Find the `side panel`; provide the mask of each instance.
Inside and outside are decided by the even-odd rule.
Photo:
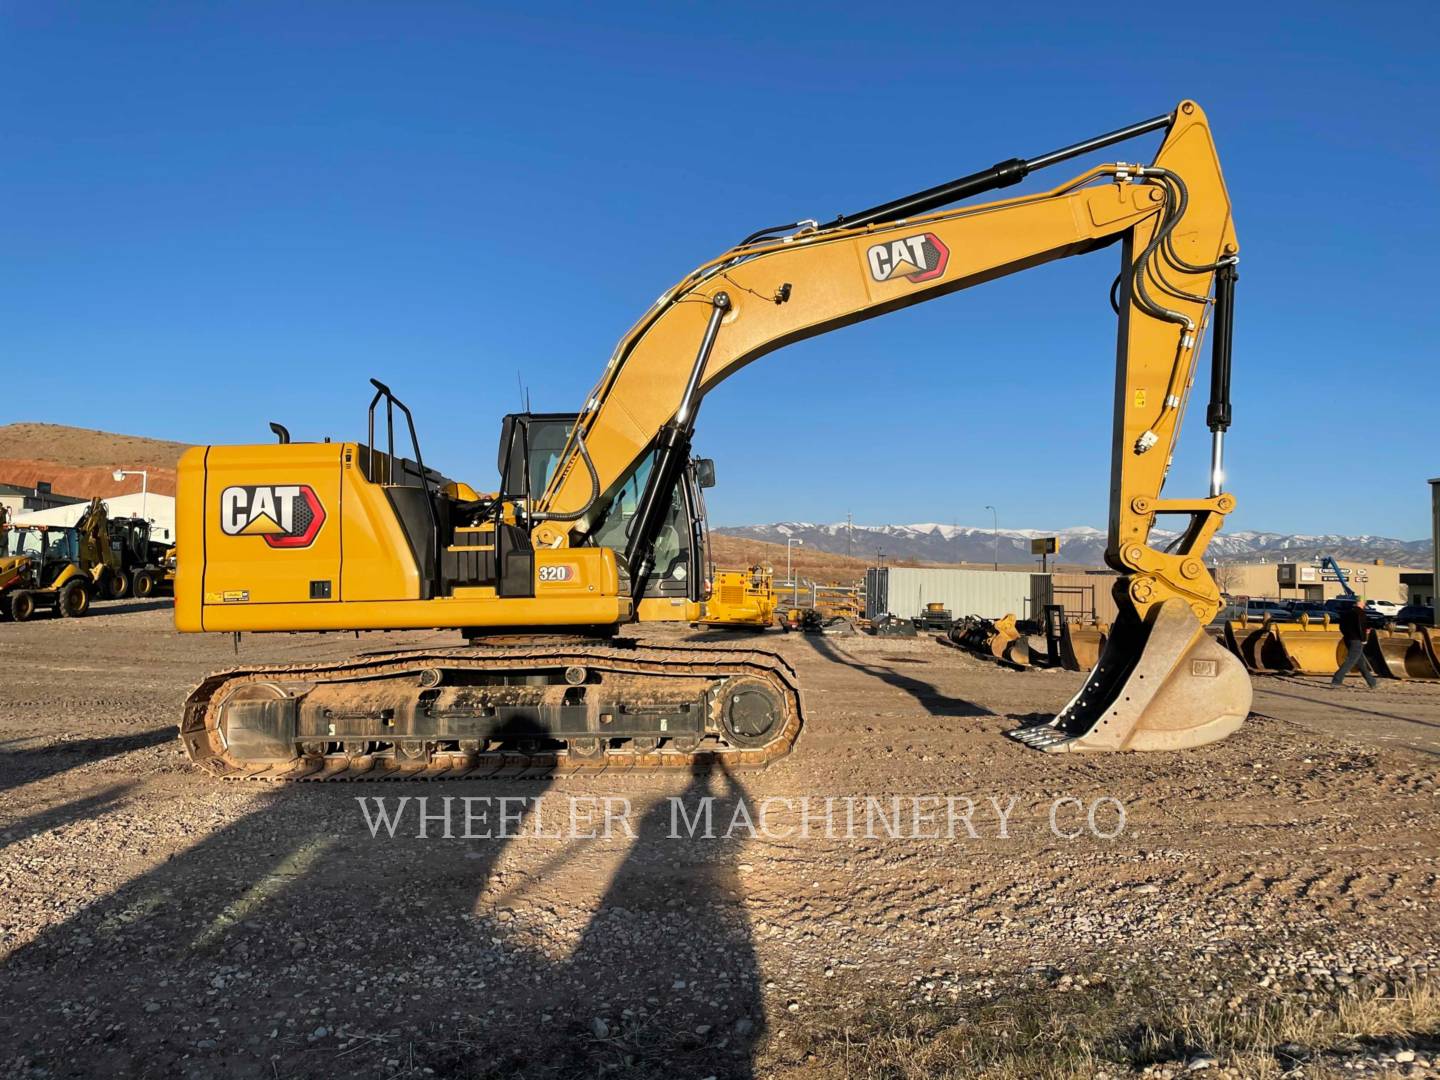
[[[242,606],[282,603],[334,603],[340,601],[342,444],[303,444],[211,447],[205,460],[203,598],[206,605]]]
[[[174,587],[175,602],[174,617],[176,629],[181,632],[200,632],[204,629],[202,613],[205,548],[204,511],[205,503],[205,463],[209,447],[190,448],[181,455],[177,471],[177,493],[175,506],[176,564]]]
[[[348,602],[420,599],[420,580],[414,557],[402,527],[382,487],[371,483],[363,476],[354,444],[344,444],[341,463],[343,516],[342,521],[343,560],[340,570],[340,598]]]
[[[630,598],[619,595],[619,578],[613,551],[603,548],[546,549],[535,552],[535,598],[501,598],[489,587],[458,587],[452,596],[426,600],[361,601],[347,600],[342,603],[218,603],[206,607],[204,628],[211,631],[358,630],[609,625],[630,620]]]
[[[701,603],[682,597],[644,597],[639,603],[637,609],[637,619],[642,622],[696,622],[702,617],[703,611]]]

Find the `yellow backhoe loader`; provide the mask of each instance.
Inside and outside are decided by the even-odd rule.
[[[1031,159],[1018,159],[825,223],[806,221],[760,230],[680,279],[621,338],[598,383],[553,450],[539,454],[523,414],[502,429],[499,491],[482,494],[425,466],[409,409],[377,382],[367,441],[200,447],[186,452],[178,469],[176,627],[187,632],[462,629],[471,644],[312,663],[242,668],[208,677],[187,700],[180,730],[190,757],[216,774],[295,778],[366,774],[460,776],[519,762],[554,768],[685,766],[707,753],[739,765],[760,765],[790,750],[803,722],[797,676],[781,658],[757,649],[660,646],[614,638],[686,546],[688,600],[704,600],[691,542],[675,533],[698,411],[707,392],[741,367],[785,345],[1065,257],[1116,245],[1121,267],[1111,294],[1119,326],[1107,562],[1119,572],[1116,619],[1099,662],[1076,697],[1053,719],[1011,734],[1044,751],[1192,748],[1232,733],[1248,713],[1251,691],[1245,668],[1203,631],[1222,604],[1202,555],[1235,501],[1222,490],[1237,242],[1208,120],[1193,101],[1171,112]],[[1210,491],[1205,496],[1168,498],[1162,492],[1205,329],[1212,331]],[[1154,131],[1164,133],[1153,162],[1097,164],[1053,188],[982,204],[964,201],[1045,168]],[[1149,541],[1158,514],[1187,519],[1180,541],[1157,549]],[[412,459],[396,455],[397,413],[407,429]]]
[[[120,561],[113,547],[106,509],[100,499],[94,498],[74,527],[56,526],[9,525],[0,535],[0,615],[21,622],[29,620],[38,608],[51,608],[63,617],[81,617],[89,612],[94,598],[119,571]]]

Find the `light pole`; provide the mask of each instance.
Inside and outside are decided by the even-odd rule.
[[[988,505],[984,507],[992,512],[992,569],[998,572],[998,513],[994,506]]]
[[[792,605],[798,607],[798,583],[795,581],[792,569],[791,552],[794,545],[798,544],[803,545],[803,539],[795,538],[787,538],[787,578],[789,578],[792,585]]]
[[[141,517],[148,522],[148,470],[136,470],[132,471],[117,469],[112,474],[114,481],[118,483],[128,476],[139,475],[142,479],[142,510]]]

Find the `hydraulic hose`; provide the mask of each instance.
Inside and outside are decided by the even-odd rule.
[[[574,436],[578,454],[586,468],[590,480],[591,490],[586,502],[580,509],[572,512],[537,512],[530,515],[531,520],[538,522],[571,522],[576,521],[588,514],[598,499],[600,492],[600,486],[598,473],[588,453],[583,436],[577,426]]]

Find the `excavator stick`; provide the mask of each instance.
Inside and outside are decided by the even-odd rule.
[[[1008,732],[1011,738],[1048,753],[1128,750],[1174,750],[1192,748],[1220,740],[1238,729],[1248,714],[1253,695],[1249,677],[1242,664],[1211,637],[1184,601],[1168,600],[1154,606],[1145,622],[1127,611],[1114,624],[1103,655],[1080,691],[1053,720]]]
[[[1440,680],[1440,668],[1432,660],[1433,650],[1427,648],[1428,642],[1422,627],[1409,631],[1376,629],[1372,631],[1368,640],[1366,654],[1377,674],[1399,680]]]

